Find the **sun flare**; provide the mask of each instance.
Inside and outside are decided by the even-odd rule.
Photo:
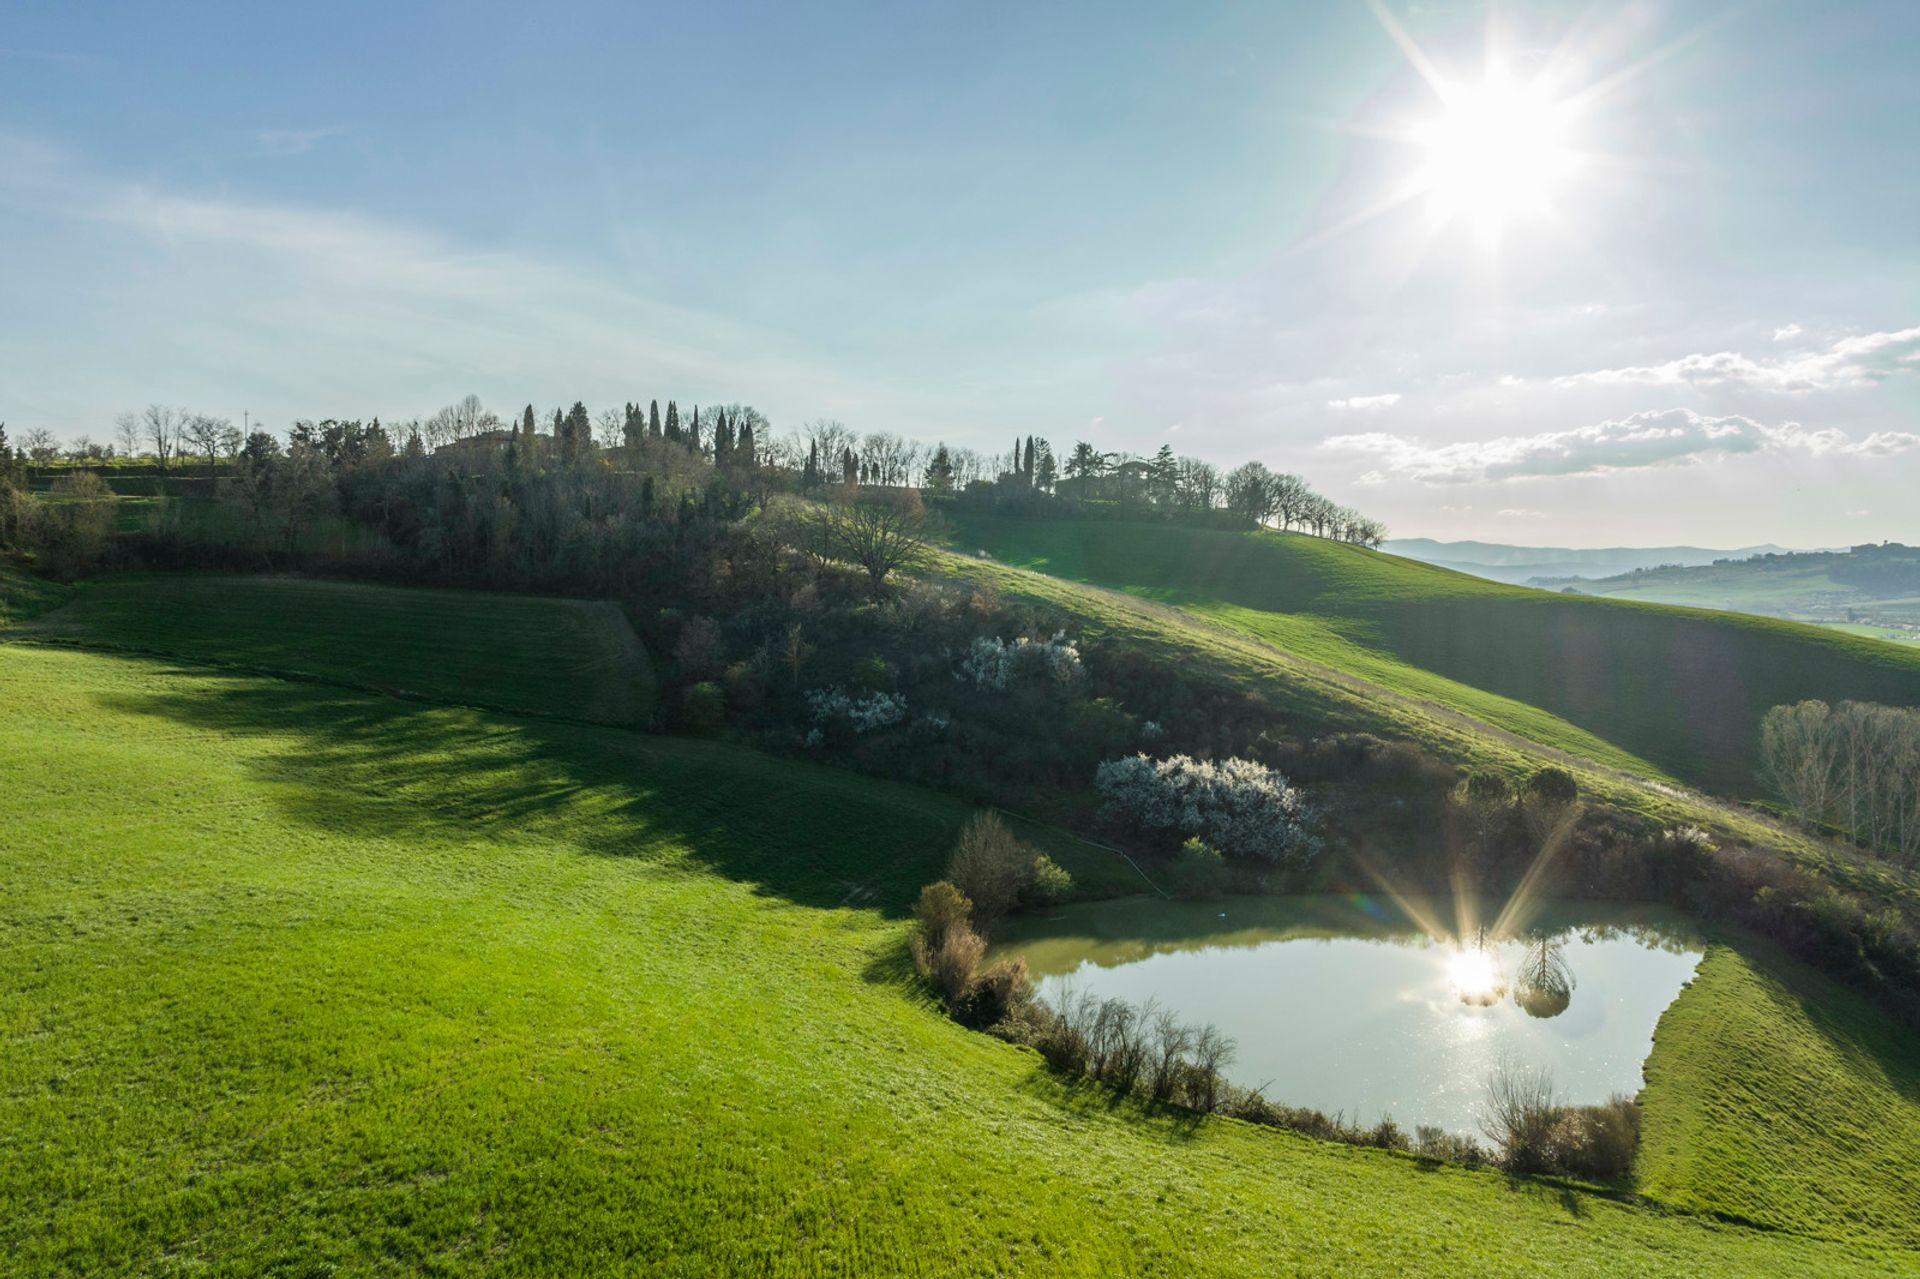
[[[1449,981],[1462,1002],[1484,1006],[1498,1002],[1505,993],[1505,979],[1493,950],[1483,947],[1461,947],[1449,956],[1447,964]]]
[[[1427,197],[1438,219],[1465,218],[1487,236],[1496,236],[1508,223],[1547,212],[1552,195],[1576,169],[1576,155],[1570,144],[1570,110],[1554,98],[1548,86],[1539,82],[1520,84],[1496,68],[1478,85],[1447,85],[1441,90],[1442,113],[1413,129],[1413,140],[1424,152],[1415,187]]]

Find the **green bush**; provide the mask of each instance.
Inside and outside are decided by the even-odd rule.
[[[1034,857],[1030,867],[1030,876],[1025,889],[1026,900],[1035,905],[1055,905],[1065,900],[1072,894],[1074,883],[1071,874],[1045,854],[1041,853]]]
[[[687,688],[684,699],[684,720],[688,732],[700,735],[715,735],[724,728],[726,716],[726,698],[719,685],[711,681],[703,681]]]
[[[932,947],[941,944],[949,932],[967,924],[973,904],[950,881],[940,880],[922,887],[913,911],[920,928],[920,934]]]
[[[884,659],[878,656],[870,656],[857,660],[853,666],[850,682],[854,687],[873,693],[892,693],[897,683],[894,668]]]
[[[1186,840],[1166,876],[1175,895],[1203,900],[1218,895],[1225,883],[1226,869],[1221,853],[1196,837]]]

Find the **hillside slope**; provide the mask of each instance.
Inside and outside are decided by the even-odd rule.
[[[649,657],[621,611],[611,603],[492,593],[417,590],[284,576],[124,575],[87,583],[64,605],[16,627],[16,637],[172,655],[202,662],[292,673],[377,691],[614,724],[643,722],[652,712],[655,690]]]
[[[1811,697],[1920,705],[1920,653],[1817,628],[1756,617],[1583,598],[1513,587],[1301,534],[1225,532],[1143,524],[1028,520],[961,513],[953,519],[953,545],[1064,578],[1102,584],[1213,616],[1266,641],[1409,693],[1435,700],[1552,746],[1598,758],[1591,743],[1555,731],[1540,712],[1691,784],[1736,796],[1758,795],[1757,724],[1769,706]],[[1536,708],[1531,723],[1515,706]]]
[[[9,644],[0,653],[0,882],[7,885],[0,943],[0,1269],[22,1274],[339,1272],[793,1274],[1839,1274],[1916,1273],[1920,1256],[1861,1239],[1847,1247],[1633,1208],[1220,1121],[1189,1128],[1064,1088],[1025,1052],[955,1027],[900,985],[901,903],[939,864],[965,810],[954,802],[730,748],[418,703],[153,659]]]

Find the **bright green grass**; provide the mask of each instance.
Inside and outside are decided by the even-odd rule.
[[[113,646],[213,663],[307,675],[385,692],[610,723],[639,722],[650,716],[654,694],[652,667],[629,623],[614,604],[488,593],[414,590],[286,577],[145,575],[107,578],[83,586],[68,604],[15,629],[20,638]]]
[[[71,597],[72,589],[26,573],[0,561],[0,630],[16,626],[67,601]]]
[[[1301,535],[1227,532],[1120,522],[1028,520],[963,514],[954,517],[953,545],[1060,577],[1110,586],[1183,607],[1214,609],[1221,619],[1331,665],[1350,668],[1395,691],[1431,699],[1543,744],[1621,767],[1639,759],[1692,784],[1743,797],[1758,794],[1757,741],[1759,719],[1770,706],[1811,697],[1920,704],[1920,652],[1772,619],[1569,596],[1498,584],[1418,562]]]
[[[1664,1014],[1648,1064],[1640,1180],[1642,1191],[1679,1206],[1836,1239],[1891,1239],[1920,1250],[1920,1045],[1864,1001],[1760,943],[1737,952],[1722,945],[1711,948],[1688,991]]]
[[[0,644],[0,1270],[19,1275],[490,1274],[1565,1274],[1700,1275],[1920,1273],[1920,1257],[1744,1229],[1217,1121],[1191,1127],[1139,1115],[1053,1081],[1031,1055],[953,1026],[901,982],[899,904],[938,867],[965,810],[949,800],[735,749],[417,703],[229,671],[190,671],[152,658]]]

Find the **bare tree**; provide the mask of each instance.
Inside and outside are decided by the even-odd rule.
[[[621,411],[609,408],[599,412],[594,421],[594,432],[597,443],[604,451],[623,447],[626,441],[626,419]]]
[[[129,412],[118,415],[115,419],[115,439],[122,455],[131,458],[139,455],[144,434],[142,422],[139,415]]]
[[[45,428],[36,427],[25,431],[21,438],[21,448],[33,462],[44,464],[53,460],[58,454],[58,444],[51,432]]]
[[[842,452],[858,443],[855,436],[844,424],[832,419],[817,419],[803,424],[801,430],[808,446],[816,451],[819,465],[823,473],[836,473]]]
[[[187,447],[207,458],[210,478],[215,472],[216,461],[228,434],[234,430],[229,420],[199,413],[183,413],[179,420],[179,436]]]
[[[1764,771],[1796,815],[1806,823],[1824,821],[1833,804],[1837,742],[1830,726],[1831,710],[1825,702],[1810,700],[1795,704],[1775,707],[1764,716],[1761,727],[1761,758]]]
[[[179,426],[178,416],[172,408],[158,404],[149,404],[141,415],[141,424],[145,439],[151,450],[160,469],[165,470],[177,445]]]
[[[891,571],[915,564],[926,551],[921,538],[926,528],[926,513],[917,490],[870,491],[862,495],[850,487],[838,493],[829,509],[836,554],[857,564],[868,572],[872,589],[878,594]]]

